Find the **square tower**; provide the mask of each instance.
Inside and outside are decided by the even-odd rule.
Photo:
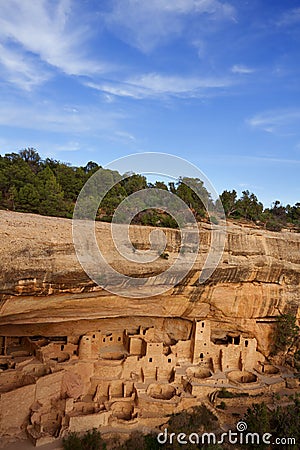
[[[211,333],[210,322],[206,320],[201,320],[199,321],[195,320],[193,326],[191,342],[191,359],[193,364],[197,364],[206,361],[210,356],[210,341]]]

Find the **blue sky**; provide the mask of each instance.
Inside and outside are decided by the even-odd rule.
[[[0,0],[0,154],[34,146],[43,157],[50,157],[82,166],[92,159],[103,166],[115,158],[138,152],[166,152],[188,159],[204,172],[220,193],[223,189],[251,190],[268,206],[276,199],[292,204],[300,200],[299,176],[300,158],[300,0],[227,0]]]

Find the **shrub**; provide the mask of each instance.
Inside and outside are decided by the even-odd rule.
[[[298,336],[299,332],[299,328],[296,324],[296,316],[290,313],[286,313],[288,314],[283,314],[277,317],[276,327],[275,328],[273,342],[273,346],[272,355],[276,354],[281,351],[288,351],[292,347],[296,340]]]
[[[279,222],[275,220],[269,220],[266,224],[266,229],[270,231],[280,232],[281,231],[283,226],[282,223]]]
[[[247,393],[241,392],[233,393],[226,390],[226,388],[222,388],[218,395],[219,398],[232,398],[243,397],[247,397],[250,395]]]
[[[200,428],[204,428],[206,432],[212,430],[217,426],[217,419],[212,412],[207,409],[205,405],[200,405],[202,406],[197,406],[192,409],[192,412],[183,411],[183,412],[172,415],[169,420],[168,425],[168,431],[177,433],[181,431],[187,433],[196,431]]]
[[[63,442],[62,442],[64,450],[82,450],[81,441],[81,440],[77,433],[73,432],[72,432],[65,438],[63,438]]]
[[[120,450],[157,450],[161,448],[161,446],[157,440],[157,436],[154,434],[142,435],[142,434],[138,432],[133,432],[135,433],[132,433],[129,439],[120,447],[119,446]]]
[[[160,254],[160,258],[168,260],[169,258],[169,254],[165,252],[164,252]]]
[[[94,429],[91,431],[87,431],[83,436],[79,436],[79,434],[74,432],[70,433],[66,438],[63,438],[63,449],[66,450],[106,450],[106,445],[101,436],[101,434],[98,430]]]
[[[221,398],[233,398],[235,395],[232,393],[226,390],[226,388],[222,388],[220,392],[218,393],[218,397]]]
[[[247,412],[243,419],[245,420],[248,426],[247,431],[258,433],[261,435],[265,433],[271,433],[273,437],[289,437],[295,439],[296,444],[290,444],[281,448],[293,449],[297,450],[300,437],[300,429],[299,425],[300,411],[300,401],[297,395],[292,398],[293,403],[287,407],[283,406],[278,406],[275,410],[271,411],[269,410],[264,402],[259,404],[253,404],[251,408],[248,408]],[[256,447],[258,449],[267,447],[262,444]]]
[[[210,219],[212,224],[218,225],[219,221],[218,220],[215,216],[211,216]]]
[[[225,410],[226,408],[226,404],[223,400],[218,406],[217,404],[217,408],[220,409]]]

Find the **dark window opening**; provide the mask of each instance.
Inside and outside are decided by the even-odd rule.
[[[121,341],[121,337],[118,337],[118,341]]]
[[[152,362],[152,358],[149,358],[149,362]]]
[[[64,349],[64,345],[61,345],[61,351],[65,350]]]
[[[234,337],[234,343],[235,345],[239,345],[240,343],[240,336],[236,336],[238,337]]]
[[[205,325],[203,321],[202,323],[202,327],[203,329]]]
[[[200,353],[200,358],[203,359],[204,358],[204,354],[202,353]]]
[[[168,363],[171,363],[172,362],[171,358],[168,358]]]
[[[248,340],[245,340],[245,347],[248,347]]]

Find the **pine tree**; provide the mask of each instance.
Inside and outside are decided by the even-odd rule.
[[[39,192],[41,200],[38,213],[42,214],[46,214],[52,216],[61,216],[65,215],[66,211],[66,205],[64,201],[64,193],[53,172],[48,166],[39,174]]]

